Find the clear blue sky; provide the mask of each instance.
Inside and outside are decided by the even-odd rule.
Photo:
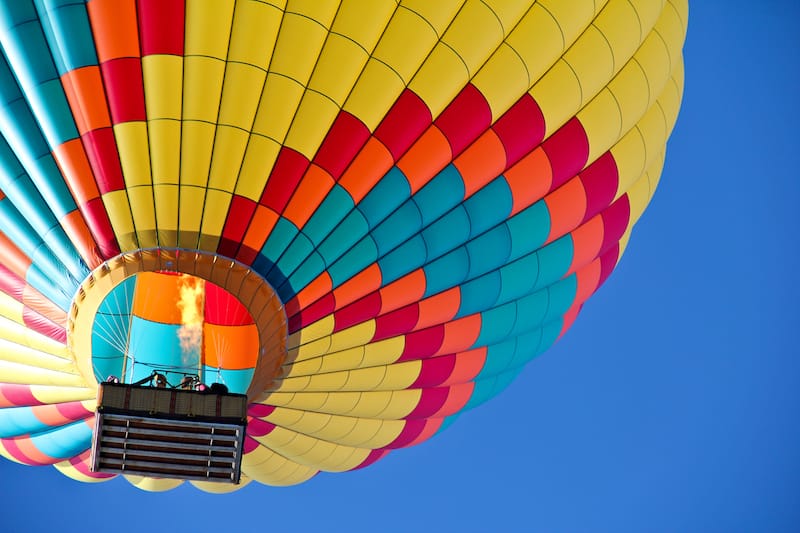
[[[400,451],[365,470],[339,475],[320,475],[304,485],[282,489],[253,484],[232,495],[209,496],[188,486],[163,494],[144,493],[119,480],[99,485],[76,484],[50,468],[29,468],[0,460],[0,531],[104,531],[141,531],[160,521],[169,530],[221,527],[220,531],[324,530],[329,531],[733,531],[796,531],[800,526],[800,348],[800,283],[795,272],[800,244],[800,179],[796,175],[800,90],[800,3],[793,1],[700,0],[692,2],[685,57],[687,69],[684,101],[658,193],[634,231],[632,242],[615,273],[585,308],[572,330],[549,352],[532,363],[505,393],[463,417],[443,434],[415,448]]]

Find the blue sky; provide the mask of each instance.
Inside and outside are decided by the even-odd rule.
[[[800,35],[796,30],[800,4],[792,0],[755,2],[708,0],[691,3],[683,107],[668,150],[666,167],[656,196],[635,229],[631,243],[616,272],[588,304],[572,329],[553,349],[529,365],[505,393],[464,416],[447,431],[420,446],[395,453],[367,469],[341,475],[321,475],[300,486],[280,489],[253,484],[232,495],[210,496],[186,486],[164,494],[146,494],[119,480],[99,485],[77,484],[49,468],[29,468],[0,460],[0,531],[87,531],[113,523],[115,532],[151,529],[160,514],[164,529],[223,527],[227,530],[435,531],[795,531],[800,525],[800,322],[797,309],[800,287],[794,274],[800,239],[800,181],[795,175],[797,125],[800,120]]]

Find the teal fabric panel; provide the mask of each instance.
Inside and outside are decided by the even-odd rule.
[[[513,201],[511,192],[504,178],[500,177],[492,181],[469,198],[463,204],[469,216],[471,232],[470,238],[476,237],[505,220],[512,209]]]
[[[427,251],[424,241],[419,234],[404,243],[386,256],[379,260],[378,264],[382,273],[382,280],[384,285],[392,282],[424,265],[427,257]]]
[[[37,290],[63,311],[68,312],[71,305],[71,301],[78,286],[78,282],[71,283],[69,279],[64,279],[58,284],[54,283],[41,271],[37,265],[32,264],[28,269],[25,275],[25,280],[29,285]]]
[[[517,320],[515,326],[510,333],[510,335],[517,336],[538,328],[544,323],[547,317],[550,304],[550,297],[549,290],[545,289],[533,293],[515,301],[517,308]]]
[[[465,189],[462,177],[454,165],[449,164],[414,195],[414,199],[423,217],[423,225],[427,226],[451,209],[462,202],[465,193]]]
[[[424,297],[430,296],[459,285],[466,279],[469,268],[469,258],[464,247],[455,250],[424,266],[423,270],[425,274],[427,283]]]
[[[537,253],[539,260],[539,276],[536,284],[534,288],[536,289],[550,285],[563,277],[567,272],[572,262],[573,254],[573,244],[571,236],[567,235],[541,248]]]
[[[298,231],[294,224],[281,216],[276,223],[270,235],[259,254],[268,260],[269,264],[266,264],[257,258],[254,264],[260,272],[268,272],[279,259],[282,254],[287,247],[297,235]]]
[[[329,268],[328,272],[331,277],[333,289],[337,287],[364,269],[362,265],[368,265],[376,261],[378,257],[378,252],[377,247],[372,239],[368,237],[359,242]]]
[[[28,0],[16,0],[8,2],[0,2],[0,31],[5,31],[18,24],[36,19],[36,12],[33,3]]]
[[[373,188],[362,200],[357,207],[367,221],[369,227],[374,228],[407,199],[410,197],[410,187],[406,178],[397,167],[393,167]]]
[[[254,374],[254,369],[231,370],[227,369],[219,369],[215,367],[204,365],[201,380],[205,384],[210,385],[214,383],[221,383],[227,386],[230,393],[245,394]]]
[[[127,374],[131,379],[126,381],[136,381],[150,375],[153,370],[167,371],[172,370],[183,372],[196,373],[199,367],[200,356],[199,349],[196,348],[185,354],[180,346],[179,331],[181,327],[179,324],[164,324],[148,320],[134,315],[131,320],[130,333],[131,342],[128,346],[128,353],[134,362],[128,366],[133,370]],[[167,375],[167,379],[171,382],[175,381],[174,375]]]
[[[406,240],[420,231],[422,222],[422,218],[418,208],[412,201],[408,201],[401,206],[395,211],[385,220],[372,230],[370,234],[377,246],[379,256],[382,257],[398,246]]]
[[[498,297],[498,303],[504,303],[522,297],[532,291],[538,277],[538,255],[532,254],[505,265],[500,270],[502,281],[501,293]]]
[[[508,229],[504,224],[496,227],[477,238],[469,242],[466,246],[470,260],[469,278],[473,278],[488,272],[499,268],[506,263],[511,251],[511,238]]]
[[[83,421],[77,422],[34,435],[31,439],[35,447],[45,455],[57,459],[65,459],[73,457],[91,448],[92,428]]]
[[[461,299],[459,309],[455,317],[458,318],[480,312],[490,309],[494,306],[501,289],[501,277],[496,270],[485,275],[462,284],[460,288],[461,294]]]
[[[458,247],[468,240],[470,233],[470,220],[463,206],[459,205],[429,226],[422,232],[422,236],[426,243],[428,250],[429,259],[436,258]]]
[[[481,313],[482,323],[480,333],[472,347],[484,346],[497,343],[506,339],[513,328],[516,320],[516,307],[514,303],[510,303],[502,306],[493,308]]]
[[[319,252],[327,264],[332,264],[358,242],[368,231],[368,224],[362,213],[356,209],[348,214],[345,218],[318,247]]]
[[[313,244],[301,231],[284,252],[276,264],[284,276],[290,276],[302,263],[310,254],[314,248]]]
[[[512,338],[491,345],[487,347],[487,352],[486,361],[480,372],[475,379],[482,380],[495,375],[504,371],[509,367],[516,356],[517,350],[517,344],[516,339]]]
[[[37,418],[30,407],[7,407],[0,410],[0,438],[11,438],[17,436],[28,434],[36,434],[53,428],[52,426],[46,425]]]
[[[310,218],[302,230],[316,246],[320,245],[331,233],[338,224],[343,221],[349,212],[353,209],[354,205],[352,198],[346,190],[338,184],[335,184]]]
[[[574,274],[548,287],[549,297],[549,305],[545,320],[551,320],[562,316],[567,312],[574,302],[577,291],[577,278]]]
[[[512,246],[510,260],[516,259],[535,251],[544,244],[549,234],[551,223],[549,211],[544,201],[542,200],[525,209],[506,221],[506,225],[511,236]]]
[[[75,69],[98,63],[86,8],[83,1],[73,1],[57,2],[37,0],[36,5],[47,41],[54,52],[54,58],[59,75]]]
[[[287,280],[294,293],[298,292],[319,276],[326,268],[325,263],[319,253],[313,252]],[[285,302],[289,300],[281,300]]]

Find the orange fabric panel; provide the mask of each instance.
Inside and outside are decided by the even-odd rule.
[[[185,276],[174,275],[152,272],[142,272],[137,275],[132,308],[133,314],[145,319],[166,324],[179,324],[183,323],[181,311],[178,306],[181,295],[181,286]],[[193,278],[196,283],[205,283],[198,278]]]
[[[0,248],[3,252],[2,264],[8,268],[15,274],[21,278],[25,279],[27,271],[32,262],[4,233],[0,232]]]
[[[43,405],[39,406],[35,406],[31,407],[31,410],[36,419],[49,426],[61,426],[74,421],[71,419],[63,415],[59,410],[57,405]]]
[[[140,53],[136,7],[134,0],[90,0],[87,5],[99,61],[101,63],[114,58],[127,57],[139,57]]]
[[[53,155],[78,206],[83,206],[93,199],[99,197],[99,192],[95,180],[80,138],[76,138],[68,141],[53,149]]]
[[[242,245],[253,250],[257,251],[261,250],[269,235],[277,222],[279,216],[275,211],[262,205],[258,205],[248,228],[242,241]]]
[[[34,288],[26,284],[24,290],[22,297],[24,305],[56,324],[62,327],[66,328],[67,324],[67,313],[60,309],[47,298]]]
[[[43,465],[55,463],[54,458],[53,458],[39,451],[33,443],[30,437],[26,436],[14,439],[14,442],[23,455],[34,464],[39,464]]]
[[[286,312],[289,317],[307,307],[312,303],[323,297],[326,294],[332,290],[332,281],[328,272],[325,271],[312,281],[305,287],[291,300],[286,305]]]
[[[412,441],[403,447],[410,447],[426,441],[437,433],[443,422],[443,418],[429,418],[425,420],[425,426],[421,433]]]
[[[452,159],[452,154],[449,142],[443,133],[436,126],[431,126],[414,144],[402,158],[398,161],[397,166],[405,175],[411,187],[411,193],[414,194],[432,179],[435,175],[449,164]]]
[[[382,274],[377,264],[373,263],[368,267],[357,274],[338,287],[333,291],[337,310],[363,297],[372,292],[379,290],[382,280]]]
[[[459,352],[467,349],[475,343],[480,333],[482,322],[480,314],[473,314],[448,323],[444,324],[444,338],[441,346],[435,355],[441,355]]]
[[[225,326],[206,323],[203,326],[203,348],[204,364],[214,367],[233,370],[254,368],[257,363],[259,351],[259,338],[257,326],[253,324],[242,326]]]
[[[111,126],[110,117],[106,103],[105,93],[99,68],[95,66],[87,66],[68,72],[61,77],[62,83],[80,134],[82,135],[88,131]]]
[[[604,225],[601,215],[596,215],[572,232],[573,246],[573,260],[568,272],[568,275],[586,265],[597,257],[603,242],[604,232]]]
[[[469,400],[474,389],[474,383],[471,382],[454,385],[449,388],[448,396],[445,402],[438,412],[433,415],[435,417],[445,417],[456,413],[462,410]]]
[[[424,271],[422,269],[418,269],[380,289],[381,301],[381,307],[380,314],[384,314],[420,300],[424,294],[426,283]]]
[[[307,170],[284,211],[284,216],[300,228],[304,226],[334,185],[334,180],[327,171],[312,163]]]
[[[465,198],[470,197],[489,182],[502,173],[506,166],[506,154],[504,146],[495,132],[489,129],[453,162],[460,174],[465,185]]]
[[[598,258],[581,268],[576,273],[577,286],[576,293],[573,305],[579,305],[586,301],[597,289],[602,271],[601,260]]]
[[[523,210],[544,197],[550,189],[552,184],[552,170],[551,165],[543,149],[539,147],[503,173],[512,192],[513,202],[511,216]]]
[[[563,321],[562,328],[559,334],[558,339],[560,339],[568,329],[570,329],[577,317],[582,307],[582,304],[575,304],[563,315]]]
[[[85,262],[90,269],[94,269],[102,263],[103,259],[99,254],[97,244],[80,212],[76,210],[66,215],[60,222],[61,225]]]
[[[487,353],[487,347],[482,347],[462,352],[456,353],[456,362],[450,376],[446,381],[442,383],[442,386],[463,383],[469,383],[479,374],[485,364]]]
[[[447,322],[453,319],[457,313],[461,304],[459,287],[453,287],[453,288],[420,301],[419,304],[419,319],[414,329],[417,330],[426,328],[430,326]]]
[[[550,242],[565,235],[577,227],[585,216],[587,204],[586,196],[582,181],[577,177],[575,177],[545,197],[545,202],[549,210],[551,222],[549,235],[546,242]]]
[[[360,202],[372,188],[379,179],[389,171],[394,163],[390,152],[378,139],[371,137],[358,154],[338,182],[351,196],[356,204]]]

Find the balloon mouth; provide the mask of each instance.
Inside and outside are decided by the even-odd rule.
[[[212,253],[174,248],[154,248],[126,252],[106,261],[93,270],[79,287],[72,301],[67,324],[67,346],[79,370],[88,383],[99,383],[112,375],[129,384],[155,371],[177,384],[189,377],[201,383],[223,383],[233,392],[246,393],[250,401],[256,401],[279,374],[286,357],[287,321],[283,304],[272,286],[256,272],[235,260]]]

